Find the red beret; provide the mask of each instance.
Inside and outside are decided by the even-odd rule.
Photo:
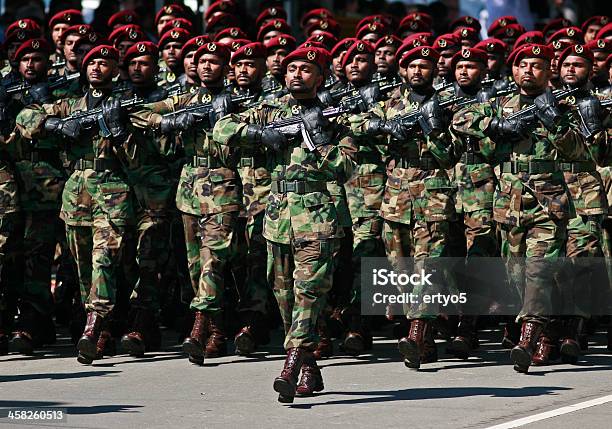
[[[197,63],[202,55],[207,54],[211,54],[222,58],[225,63],[229,65],[230,57],[230,50],[227,45],[214,42],[208,42],[197,49],[196,53],[194,56],[194,61]]]
[[[157,13],[155,17],[155,23],[156,25],[163,16],[186,17],[186,12],[183,6],[175,4],[170,4],[172,5],[167,5],[162,7]]]
[[[604,40],[605,39],[594,39],[587,43],[586,46],[588,48],[593,52],[596,51],[603,51],[607,53],[612,53],[612,42]]]
[[[543,27],[542,32],[546,37],[549,33],[553,33],[564,28],[572,26],[572,22],[564,18],[557,18],[550,21]]]
[[[186,30],[182,28],[175,28],[164,33],[159,40],[158,45],[160,50],[168,43],[173,42],[177,42],[183,44],[187,42],[191,37],[190,33]]]
[[[525,33],[524,33],[516,39],[513,48],[514,49],[523,44],[529,43],[536,44],[544,44],[545,40],[544,39],[544,34],[539,31],[530,31]]]
[[[612,35],[612,23],[608,23],[610,24],[607,24],[599,30],[596,36],[596,39],[604,39],[609,36]]]
[[[463,27],[455,30],[453,34],[455,34],[461,41],[465,40],[470,41],[476,43],[480,40],[479,31],[473,28],[469,27]]]
[[[258,28],[262,23],[267,20],[279,19],[287,19],[287,13],[283,8],[279,7],[270,7],[265,9],[260,13],[256,19],[255,23]]]
[[[311,35],[306,41],[312,41],[322,43],[326,48],[328,50],[332,49],[335,44],[337,43],[338,39],[332,34],[328,32],[321,32],[316,34]]]
[[[40,52],[46,56],[50,55],[52,49],[48,42],[42,38],[37,38],[35,39],[31,39],[21,44],[15,53],[15,60],[19,61],[21,57],[28,53],[35,52]]]
[[[477,18],[470,16],[463,16],[454,20],[449,26],[449,30],[452,31],[458,28],[464,28],[462,27],[472,28],[479,32],[481,29],[481,25]]]
[[[417,39],[421,41],[423,46],[424,45],[431,46],[433,42],[435,39],[432,32],[420,32],[418,33],[414,33],[410,35],[403,39],[403,43]]]
[[[289,64],[294,61],[306,61],[318,65],[322,71],[326,69],[330,60],[329,54],[326,50],[314,47],[310,47],[306,48],[299,48],[294,51],[290,53],[283,59],[282,64],[282,68],[286,69]]]
[[[210,42],[210,38],[206,35],[200,35],[202,36],[197,36],[190,39],[184,44],[182,48],[179,56],[183,59],[187,53],[197,50],[201,46],[202,46],[206,43]]]
[[[382,36],[388,34],[387,28],[384,24],[380,23],[372,23],[364,26],[359,29],[356,34],[356,38],[360,39],[369,34],[373,33]]]
[[[575,27],[568,27],[557,31],[550,36],[547,40],[548,45],[554,41],[561,39],[570,39],[576,42],[580,42],[583,41],[583,33],[579,28]]]
[[[235,39],[246,39],[247,37],[246,33],[245,33],[238,27],[231,27],[220,31],[215,35],[214,40],[217,41],[223,38],[229,37]]]
[[[355,32],[356,32],[362,27],[365,25],[375,23],[382,23],[386,25],[387,25],[387,21],[383,15],[381,14],[377,14],[375,15],[370,15],[363,18],[355,25]]]
[[[593,52],[584,45],[580,44],[576,44],[567,47],[561,54],[558,61],[559,68],[568,56],[578,56],[583,58],[587,60],[592,64],[594,60]]]
[[[324,20],[330,18],[334,18],[334,14],[327,9],[323,8],[317,8],[319,9],[314,9],[307,12],[303,15],[300,22],[302,28],[306,26],[306,22],[312,18],[316,18]]]
[[[419,32],[426,32],[431,30],[431,25],[432,23],[431,16],[427,14],[415,12],[406,16],[401,20],[397,30],[395,34],[401,35],[406,32],[410,32],[414,33]]]
[[[334,58],[341,54],[342,52],[346,52],[353,44],[355,42],[359,40],[356,38],[345,38],[336,43],[336,44],[332,49],[330,52],[331,57]]]
[[[550,61],[554,58],[554,54],[552,49],[545,45],[532,44],[530,45],[525,45],[516,50],[516,55],[515,55],[513,63],[519,62],[525,58],[539,58],[544,59]]]
[[[291,33],[291,29],[285,20],[281,19],[276,19],[267,23],[259,29],[257,36],[257,40],[261,41],[266,34],[273,31],[277,31],[283,33]]]
[[[461,46],[459,37],[453,33],[444,34],[436,38],[432,46],[435,49],[439,51],[450,49],[455,49],[460,50]]]
[[[219,0],[212,3],[208,8],[204,16],[205,22],[215,13],[219,12],[232,14],[236,13],[236,3],[231,0]]]
[[[400,45],[401,47],[402,41],[397,36],[393,35],[386,35],[378,40],[374,46],[375,51],[379,49],[380,48],[391,46],[392,47],[399,48]]]
[[[219,29],[224,28],[231,27],[235,27],[239,25],[238,19],[236,15],[232,15],[225,13],[221,13],[211,17],[206,24],[206,31],[209,33],[216,33]]]
[[[507,49],[507,45],[502,41],[498,39],[494,38],[488,38],[476,44],[474,47],[480,49],[485,50],[487,53],[492,54],[504,55]]]
[[[358,54],[366,54],[373,55],[374,51],[373,47],[368,43],[364,41],[359,40],[353,43],[348,49],[342,60],[341,64],[344,69],[347,64],[351,62],[354,56]]]
[[[122,25],[135,24],[139,22],[139,17],[134,10],[123,10],[114,14],[109,18],[107,22],[107,26],[112,29],[116,25]]]
[[[428,60],[436,64],[439,58],[439,54],[434,48],[427,46],[422,46],[420,47],[414,48],[404,53],[399,62],[400,67],[405,68],[413,61],[417,59],[421,59]]]
[[[133,24],[129,24],[117,28],[108,36],[108,40],[114,45],[123,41],[132,41],[130,42],[146,41],[147,37],[146,36],[139,25]]]
[[[62,33],[61,38],[62,43],[65,43],[66,38],[71,34],[75,34],[81,37],[85,37],[89,34],[94,32],[93,27],[87,24],[82,24],[78,25],[74,25],[68,28]]]
[[[296,48],[296,40],[293,36],[286,34],[281,34],[270,39],[265,43],[265,47],[268,52],[275,49],[281,48],[285,49],[289,52]]]
[[[524,33],[525,33],[525,29],[522,25],[518,24],[509,24],[498,32],[493,37],[518,39],[517,38]]]
[[[308,25],[305,30],[304,33],[308,36],[312,35],[313,32],[317,30],[329,32],[337,36],[340,32],[341,29],[339,23],[333,19],[330,18],[325,20],[318,20]]]
[[[163,26],[161,30],[161,35],[175,28],[182,28],[186,30],[190,33],[194,32],[193,31],[193,24],[185,18],[175,18]]]
[[[523,45],[517,49],[510,52],[506,60],[506,64],[508,67],[512,67],[514,65],[514,61],[516,57],[516,56],[521,49],[533,46],[532,44],[528,43],[524,45]]]
[[[327,49],[327,47],[323,44],[319,42],[313,41],[306,41],[297,47],[297,49],[312,48],[316,48],[322,51],[326,51],[329,56],[331,59],[331,55]]]
[[[397,50],[395,54],[395,59],[398,63],[404,53],[412,49],[422,46],[430,46],[430,44],[424,42],[421,37],[418,36],[418,34],[424,34],[422,33],[417,33],[407,37]]]
[[[91,32],[87,34],[87,37],[82,37],[76,40],[72,49],[75,50],[82,45],[89,45],[106,44],[110,44],[110,42],[102,38],[100,34],[95,32]]]
[[[41,36],[37,31],[18,30],[13,32],[7,37],[3,45],[5,48],[12,43],[22,43],[27,40]]]
[[[597,25],[602,27],[610,23],[610,18],[607,16],[592,16],[583,23],[581,27],[581,30],[585,33],[590,25]]]
[[[557,40],[547,45],[555,52],[562,51],[569,46],[573,45],[575,43],[564,40]]]
[[[252,40],[244,39],[235,39],[229,44],[229,48],[232,53],[237,51],[237,50],[243,46],[254,42],[250,41]]]
[[[498,34],[503,33],[503,29],[509,25],[518,23],[516,17],[512,16],[503,16],[496,19],[488,28],[487,33],[490,37],[497,37]]]
[[[13,33],[19,30],[23,30],[29,32],[41,34],[41,28],[36,22],[31,19],[20,19],[22,20],[15,21],[9,25],[5,31],[5,37],[9,36]]]
[[[245,45],[236,50],[231,57],[231,64],[234,65],[239,61],[245,59],[253,59],[257,58],[264,59],[266,56],[266,52],[265,48],[263,44],[259,42],[254,42]]]
[[[606,68],[608,68],[609,69],[612,64],[612,54],[611,54],[607,57],[606,62]]]
[[[59,12],[52,16],[50,20],[48,25],[51,30],[57,24],[62,23],[66,24],[73,25],[79,24],[83,22],[83,18],[82,14],[79,10],[73,9],[68,9]]]
[[[159,56],[157,45],[149,41],[141,41],[131,46],[128,50],[127,50],[123,60],[125,64],[128,64],[131,59],[136,57],[148,55],[148,56],[152,56],[157,63],[158,54]]]
[[[454,54],[451,60],[451,67],[454,69],[459,61],[469,61],[478,62],[482,64],[486,67],[488,63],[488,57],[487,53],[483,50],[477,48],[471,47],[465,47],[461,49],[461,50]]]
[[[81,70],[83,74],[86,69],[89,62],[95,59],[102,58],[109,59],[118,62],[119,60],[119,52],[113,47],[109,45],[98,45],[91,49],[85,56],[82,63]]]

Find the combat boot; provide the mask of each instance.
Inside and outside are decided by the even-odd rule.
[[[155,312],[145,309],[137,309],[133,324],[133,329],[127,334],[122,337],[121,342],[122,348],[130,355],[138,357],[142,357],[146,351],[154,350],[160,347],[161,339],[161,334],[155,319]]]
[[[190,335],[183,341],[182,346],[183,351],[189,355],[189,361],[195,364],[202,365],[204,361],[204,350],[206,341],[208,337],[209,322],[207,317],[204,312],[197,310],[195,313],[195,318]]]
[[[563,363],[576,364],[580,355],[581,348],[578,340],[578,336],[583,327],[584,319],[580,317],[574,317],[567,321],[566,322],[566,334],[562,339],[560,349],[561,358]]]
[[[368,324],[368,320],[358,314],[350,315],[349,326],[349,330],[346,335],[343,342],[343,350],[348,354],[352,356],[357,356],[372,348],[372,336],[371,336]]]
[[[321,392],[324,388],[324,386],[321,372],[314,357],[313,353],[309,352],[305,352],[304,359],[301,371],[301,377],[296,389],[296,396],[303,396],[301,397],[312,396],[316,392]]]
[[[328,331],[327,326],[321,326],[321,322],[317,322],[317,330],[319,337],[319,341],[314,352],[315,359],[319,360],[325,358],[333,356],[333,343],[330,337],[330,333]]]
[[[511,351],[511,359],[513,362],[515,371],[522,373],[527,373],[533,357],[537,344],[538,339],[543,329],[542,323],[531,321],[523,321],[521,328],[521,335],[518,343]]]
[[[274,390],[279,393],[278,401],[284,403],[292,403],[294,399],[301,368],[304,360],[305,350],[301,348],[291,348],[287,350],[287,355],[281,375],[275,379],[273,385]]]
[[[547,365],[558,358],[558,347],[555,341],[552,340],[548,335],[542,334],[538,340],[537,347],[533,355],[532,360],[532,364],[536,366],[540,366]]]
[[[219,311],[209,316],[209,337],[206,344],[205,351],[205,358],[211,358],[221,357],[227,355],[227,341],[225,331],[224,317],[223,312]]]
[[[91,364],[96,357],[97,353],[97,344],[100,336],[103,319],[99,314],[94,311],[90,311],[87,315],[87,319],[84,331],[77,344],[78,355],[77,360],[83,364]]]
[[[105,356],[114,356],[116,353],[116,345],[115,340],[110,332],[107,328],[103,326],[100,333],[98,340],[96,344],[96,360],[102,359]]]
[[[21,306],[19,315],[17,320],[16,329],[12,334],[12,337],[10,342],[13,350],[21,354],[28,355],[33,354],[34,348],[34,332],[36,328],[36,312],[34,308],[28,305]]]
[[[460,359],[467,359],[472,351],[478,347],[478,339],[476,329],[477,318],[473,316],[461,316],[459,322],[457,329],[457,334],[452,342],[451,351],[454,356]]]
[[[504,327],[503,338],[501,342],[501,347],[505,349],[511,349],[516,346],[519,340],[520,334],[520,325],[513,321],[509,321]]]
[[[245,319],[247,322],[236,335],[234,339],[236,355],[248,356],[256,351],[258,346],[269,342],[269,330],[265,321],[265,316],[260,313],[248,313]]]
[[[409,335],[400,339],[398,345],[399,350],[404,359],[404,364],[408,367],[414,369],[419,369],[421,362],[421,356],[424,351],[424,343],[427,330],[431,329],[426,320],[422,319],[413,319],[410,323]]]

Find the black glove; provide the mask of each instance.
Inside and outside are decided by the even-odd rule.
[[[59,118],[53,117],[49,117],[45,122],[44,127],[47,132],[52,133],[61,134],[68,137],[73,139],[77,139],[81,134],[83,130],[80,123],[78,119],[72,119],[63,121]]]
[[[521,140],[528,138],[532,128],[528,118],[521,118],[507,119],[503,117],[494,117],[491,121],[484,133],[495,140],[508,139],[512,141]]]
[[[585,137],[589,137],[589,135],[596,134],[604,129],[602,121],[604,114],[600,101],[595,97],[587,97],[578,101],[577,105],[579,113],[581,117],[581,131]]]
[[[374,136],[383,134],[386,135],[390,135],[393,139],[401,141],[405,141],[408,137],[408,129],[399,122],[392,119],[390,120],[385,120],[378,118],[374,118],[369,121],[368,129],[367,127],[366,133]]]
[[[558,103],[551,90],[548,87],[544,93],[535,98],[534,103],[536,107],[536,111],[535,112],[537,117],[548,130],[554,130],[561,117],[561,113],[558,107]]]
[[[378,84],[372,84],[359,88],[359,93],[361,98],[357,105],[360,112],[366,112],[375,104],[381,99],[380,88]]]
[[[52,96],[48,85],[45,81],[44,83],[34,84],[28,91],[29,95],[33,104],[41,104],[48,103],[52,101]]]
[[[276,129],[263,127],[259,125],[250,124],[247,128],[247,140],[255,145],[261,144],[272,151],[277,152],[288,146],[288,140],[286,136]]]
[[[490,87],[491,88],[484,88],[477,92],[476,99],[478,103],[482,103],[487,102],[492,98],[495,97],[496,92],[494,88]]]
[[[215,97],[212,101],[212,108],[209,114],[210,128],[214,127],[215,123],[221,118],[229,113],[233,112],[233,103],[230,94],[222,94]]]
[[[319,106],[315,106],[300,114],[304,127],[313,142],[314,146],[318,146],[330,144],[332,140],[332,135],[333,135],[331,123],[324,116],[322,110]]]
[[[127,137],[127,129],[126,125],[127,117],[127,112],[121,105],[120,99],[115,98],[106,99],[102,104],[102,120],[110,132],[112,138],[119,139]]]
[[[162,117],[160,124],[160,131],[164,134],[166,134],[177,131],[184,131],[189,129],[193,127],[196,122],[197,117],[193,113],[187,112],[181,112],[183,113],[175,114],[171,115]]]
[[[337,100],[334,100],[329,90],[325,90],[318,93],[317,96],[322,103],[327,106],[332,106],[336,104]]]
[[[419,124],[423,130],[424,134],[427,135],[431,134],[435,130],[440,131],[446,128],[446,123],[444,111],[440,106],[439,101],[437,97],[433,97],[422,105],[420,109],[421,117],[419,120]]]

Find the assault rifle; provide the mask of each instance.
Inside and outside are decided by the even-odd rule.
[[[78,79],[80,76],[80,72],[75,72],[75,73],[59,76],[49,80],[48,85],[49,90],[54,90],[60,88],[74,80]],[[6,87],[6,94],[15,94],[23,92],[31,88],[33,85],[27,82],[23,82]]]

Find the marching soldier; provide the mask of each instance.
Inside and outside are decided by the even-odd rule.
[[[181,50],[184,44],[191,38],[190,34],[187,30],[180,28],[173,28],[162,35],[159,41],[158,46],[160,53],[160,65],[158,77],[158,86],[165,87],[174,84],[183,72],[183,66],[180,55]]]
[[[56,69],[60,68],[60,64],[65,61],[63,50],[62,34],[71,26],[81,24],[84,22],[80,11],[73,9],[67,9],[59,12],[52,16],[49,22],[48,26],[54,47],[54,52],[51,54],[49,59],[52,64],[49,71],[52,75]]]
[[[267,53],[266,58],[266,62],[267,72],[262,82],[262,88],[265,93],[275,97],[280,97],[287,94],[283,90],[285,87],[283,76],[282,62],[285,57],[296,48],[296,41],[294,37],[286,34],[280,34],[264,44]]]

